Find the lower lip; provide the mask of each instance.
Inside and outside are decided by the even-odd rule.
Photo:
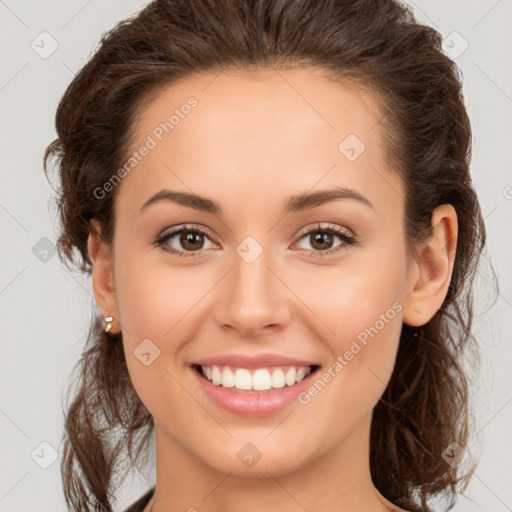
[[[220,407],[234,414],[246,416],[263,416],[272,414],[282,410],[297,400],[298,395],[310,386],[311,377],[318,372],[313,371],[297,384],[277,389],[273,388],[267,392],[263,391],[252,393],[241,393],[229,390],[220,385],[215,385],[194,368],[190,368],[199,381],[207,396]]]

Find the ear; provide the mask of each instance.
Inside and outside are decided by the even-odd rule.
[[[113,254],[110,245],[101,239],[101,227],[99,223],[95,218],[90,221],[92,227],[89,233],[87,246],[89,255],[93,263],[92,278],[92,285],[96,301],[101,312],[104,317],[112,316],[114,319],[110,333],[116,334],[120,331],[120,327],[114,281]]]
[[[416,248],[416,257],[410,272],[411,280],[409,287],[410,291],[405,298],[403,312],[403,323],[412,326],[420,326],[427,323],[441,307],[448,291],[452,275],[456,252],[458,225],[456,212],[453,206],[449,204],[438,206],[434,211],[431,220],[432,232],[428,239]]]

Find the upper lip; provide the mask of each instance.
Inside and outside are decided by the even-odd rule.
[[[263,354],[251,356],[240,354],[226,354],[202,359],[195,362],[195,364],[207,366],[216,365],[228,365],[243,368],[256,368],[270,366],[317,366],[310,361],[296,359],[276,354]]]

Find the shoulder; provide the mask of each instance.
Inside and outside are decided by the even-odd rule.
[[[150,500],[153,495],[155,489],[154,487],[151,489],[134,503],[123,512],[143,512],[143,510]]]

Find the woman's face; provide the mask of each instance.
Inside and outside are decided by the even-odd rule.
[[[300,468],[327,454],[353,454],[356,465],[367,441],[372,410],[387,385],[393,369],[403,320],[403,305],[417,278],[408,259],[403,228],[404,204],[403,184],[386,164],[378,107],[373,97],[327,80],[310,68],[279,72],[198,74],[164,90],[140,112],[136,122],[130,157],[116,192],[114,254],[115,304],[112,311],[121,324],[128,369],[137,393],[154,418],[157,435],[169,449],[190,455],[196,462],[223,472],[262,474],[270,470],[275,475]],[[199,374],[197,365],[203,363],[214,383]],[[170,197],[149,201],[165,189]]]

